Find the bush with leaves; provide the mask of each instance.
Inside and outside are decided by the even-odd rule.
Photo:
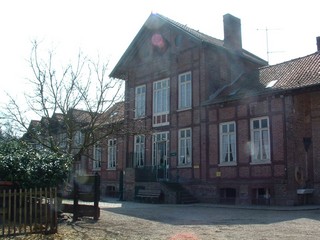
[[[15,183],[24,188],[35,187],[55,187],[64,182],[68,176],[72,162],[72,158],[70,155],[54,153],[44,149],[38,150],[20,140],[14,139],[0,141],[0,181],[10,181]]]

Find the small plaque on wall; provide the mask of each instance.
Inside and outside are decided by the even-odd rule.
[[[170,155],[170,157],[176,157],[177,155],[177,153],[175,152],[171,152]]]
[[[216,172],[216,177],[221,177],[221,172],[219,171]]]

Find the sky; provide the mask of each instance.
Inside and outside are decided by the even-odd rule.
[[[271,0],[265,1],[249,0],[111,0],[4,0],[0,2],[0,77],[2,85],[0,92],[0,104],[6,103],[5,91],[13,96],[20,97],[28,89],[26,84],[31,75],[31,71],[28,61],[32,46],[31,42],[35,40],[40,41],[42,47],[59,52],[65,62],[75,58],[79,50],[94,59],[98,56],[109,61],[109,73],[111,71],[151,13],[156,12],[199,31],[219,39],[223,39],[223,15],[229,13],[241,19],[243,48],[266,60],[272,65],[316,52],[316,37],[320,35],[320,18],[319,14],[320,0]],[[269,57],[267,53],[267,41],[268,43]],[[266,38],[266,28],[268,34]]]

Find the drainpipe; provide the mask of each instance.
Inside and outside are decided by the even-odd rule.
[[[311,143],[312,142],[310,137],[304,137],[303,140],[303,142],[305,150],[305,180],[306,188],[308,187],[307,184],[309,180],[308,167],[308,151],[310,147]]]

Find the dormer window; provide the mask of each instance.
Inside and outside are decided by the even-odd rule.
[[[266,86],[266,88],[271,88],[279,81],[277,80],[273,80],[269,82]]]

